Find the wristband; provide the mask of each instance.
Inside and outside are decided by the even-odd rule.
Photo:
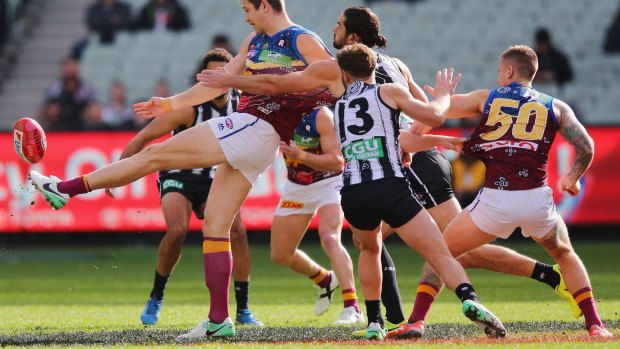
[[[164,110],[165,113],[169,113],[173,111],[174,111],[171,98],[163,98],[162,101],[162,106]]]
[[[303,161],[307,156],[306,152],[304,151],[300,151],[299,156],[297,158],[298,161],[303,162]]]

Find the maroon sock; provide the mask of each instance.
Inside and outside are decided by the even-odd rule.
[[[420,282],[417,288],[417,292],[412,312],[408,320],[408,323],[414,323],[418,321],[424,321],[438,293],[438,289],[436,286],[426,282]]]
[[[71,197],[81,194],[87,193],[91,191],[91,189],[87,181],[85,176],[81,176],[70,180],[62,181],[57,185],[58,190],[62,193],[67,194]]]
[[[319,287],[324,288],[329,286],[331,282],[331,273],[327,270],[321,267],[320,266],[320,270],[314,276],[310,276],[310,277]]]
[[[584,316],[585,320],[585,327],[589,330],[592,325],[597,325],[601,327],[604,327],[598,313],[595,302],[593,296],[592,289],[589,287],[585,287],[573,294],[573,296]]]
[[[353,307],[359,312],[360,312],[358,301],[355,288],[351,288],[353,289],[348,289],[342,290],[342,294],[344,306],[344,308]]]
[[[224,238],[209,238],[205,237],[203,244],[205,282],[210,292],[210,302],[209,321],[215,323],[221,323],[228,317],[229,289],[233,263],[231,250],[230,239]]]

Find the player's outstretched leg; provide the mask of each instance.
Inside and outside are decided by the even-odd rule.
[[[566,285],[579,307],[585,318],[585,325],[588,330],[591,337],[608,338],[614,337],[605,327],[600,318],[592,292],[592,287],[585,267],[573,248],[569,238],[567,228],[562,218],[558,216],[556,227],[554,227],[551,231],[541,238],[534,238],[535,241],[544,247],[549,254],[559,265],[562,269]]]
[[[54,209],[61,209],[71,197],[89,192],[98,189],[113,188],[125,185],[158,170],[185,168],[197,168],[210,167],[227,162],[226,158],[217,139],[211,130],[209,124],[205,122],[189,129],[161,143],[152,145],[131,157],[113,163],[98,169],[86,175],[80,176],[70,180],[61,180],[53,176],[44,176],[35,171],[30,171],[29,176],[37,190],[40,191]]]
[[[257,319],[249,308],[250,271],[250,253],[246,229],[242,222],[240,214],[236,214],[231,229],[231,246],[233,258],[233,264],[232,275],[234,282],[235,297],[237,306],[236,311],[236,323],[242,325],[265,326],[262,322]]]
[[[414,249],[438,271],[448,288],[454,291],[463,304],[463,314],[483,328],[486,335],[494,338],[506,336],[506,331],[500,320],[491,312],[479,302],[473,287],[470,283],[462,266],[452,256],[450,243],[446,247],[447,237],[444,241],[438,228],[427,212],[423,210],[407,223],[395,230],[408,245]],[[483,235],[474,235],[466,242],[472,245],[465,248],[475,248],[495,238],[485,234]],[[409,338],[417,336],[416,332],[406,330],[407,325],[403,325],[389,337]],[[407,324],[415,324],[412,318],[415,312],[415,307]],[[454,223],[448,227],[446,234]]]

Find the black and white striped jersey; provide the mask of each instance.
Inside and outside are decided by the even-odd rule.
[[[193,107],[194,111],[194,120],[190,127],[194,127],[195,126],[209,119],[227,116],[237,111],[237,107],[239,103],[239,93],[236,89],[231,89],[228,101],[222,108],[218,108],[215,104],[210,101]],[[169,174],[186,174],[202,176],[213,178],[214,172],[211,168],[196,168],[198,169],[184,170],[175,170],[161,171],[160,173],[168,175]],[[180,126],[171,132],[172,137],[173,136],[189,128],[185,126]]]
[[[376,53],[377,57],[377,66],[375,72],[375,79],[377,84],[393,83],[397,83],[409,90],[409,84],[404,74],[400,65],[397,60],[384,54]],[[404,130],[408,130],[414,121],[410,117],[401,112],[399,122],[399,127]]]
[[[386,178],[405,177],[401,161],[399,139],[399,119],[400,111],[391,108],[382,101],[379,93],[380,85],[371,85],[358,81],[348,86],[347,90],[335,105],[335,121],[336,132],[346,164],[343,176],[345,186]]]

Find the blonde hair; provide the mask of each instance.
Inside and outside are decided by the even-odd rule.
[[[501,55],[500,59],[513,61],[515,63],[516,69],[520,76],[529,80],[533,79],[538,69],[538,58],[536,53],[533,49],[526,45],[514,45],[505,50]]]

